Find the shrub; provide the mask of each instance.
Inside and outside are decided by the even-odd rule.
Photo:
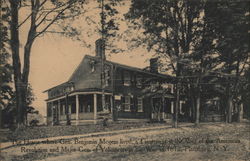
[[[37,126],[39,122],[40,121],[35,119],[30,121],[30,126]]]

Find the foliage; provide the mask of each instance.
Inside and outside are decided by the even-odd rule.
[[[98,32],[105,41],[105,50],[109,50],[112,53],[116,53],[121,50],[117,49],[116,50],[116,46],[114,44],[115,40],[118,35],[117,32],[119,29],[119,19],[117,16],[119,12],[118,13],[117,7],[119,4],[121,0],[97,0],[99,3],[99,7],[101,8],[100,15],[101,20],[97,27],[98,28]]]
[[[179,1],[166,0],[152,1],[132,0],[132,4],[128,14],[125,16],[134,24],[133,28],[140,30],[143,28],[143,35],[138,35],[138,39],[134,39],[136,46],[143,44],[147,44],[149,50],[154,50],[157,56],[161,58],[160,64],[166,71],[170,71],[178,77],[180,82],[182,82],[181,95],[188,97],[188,100],[192,100],[196,102],[196,114],[199,109],[200,103],[196,101],[202,97],[204,99],[219,96],[222,98],[231,98],[231,94],[237,100],[242,88],[245,84],[241,76],[249,66],[249,1],[226,1],[222,0],[214,1],[201,0],[191,1],[177,0]],[[226,106],[231,106],[229,102]]]
[[[31,125],[29,126],[37,126],[39,122],[39,120],[33,119],[35,120],[31,120],[29,124]]]
[[[29,86],[30,61],[31,51],[33,44],[37,38],[48,32],[50,33],[49,29],[57,22],[60,21],[77,16],[77,15],[81,14],[81,7],[85,0],[69,0],[65,1],[57,0],[33,0],[29,1],[23,0],[11,0],[7,1],[4,1],[9,7],[6,8],[11,12],[10,17],[9,25],[10,33],[10,46],[12,54],[12,58],[14,77],[16,103],[17,117],[17,122],[19,126],[25,123],[25,119],[27,116],[27,107],[29,103],[29,99],[27,98],[29,89],[28,84]],[[30,24],[28,31],[27,38],[23,48],[24,54],[23,61],[21,61],[20,54],[20,50],[19,29],[26,23]],[[25,19],[20,22],[19,12],[21,12],[21,9],[25,9],[28,11],[28,15]]]
[[[9,12],[5,9],[7,8],[2,4],[1,12],[0,31],[0,36],[1,34],[0,41],[0,50],[1,48],[0,57],[0,105],[1,109],[2,109],[6,108],[9,103],[11,102],[13,95],[13,91],[11,86],[12,80],[12,67],[11,67],[9,59],[10,59],[10,54],[8,50],[8,28],[7,23],[9,19],[8,20],[8,16]]]

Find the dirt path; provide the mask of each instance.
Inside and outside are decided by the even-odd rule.
[[[175,160],[179,161],[183,160],[187,161],[210,160],[250,160],[250,150],[249,146],[250,134],[250,126],[247,124],[214,124],[212,125],[206,124],[199,128],[185,127],[174,129],[167,129],[152,131],[137,132],[125,134],[120,134],[109,136],[83,138],[76,140],[62,140],[56,143],[51,143],[23,146],[15,147],[1,151],[2,160],[13,160],[17,161],[22,160],[44,160],[48,161],[61,160],[80,160],[100,161],[103,160],[127,160],[151,160],[163,160],[161,161]],[[40,152],[34,152],[35,149]]]

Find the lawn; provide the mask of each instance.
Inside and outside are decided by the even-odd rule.
[[[151,127],[155,126],[164,125],[163,123],[151,123],[143,121],[132,122],[128,122],[124,121],[126,122],[110,122],[109,121],[108,126],[103,126],[101,123],[95,124],[78,125],[78,126],[74,125],[68,126],[64,125],[52,126],[47,126],[27,127],[21,128],[11,131],[6,132],[6,131],[0,134],[0,142],[5,142],[12,141],[14,138],[15,140],[32,139],[45,138],[58,136],[62,136],[75,135],[92,133],[96,132],[111,131],[116,130],[131,129],[136,128]]]
[[[80,161],[84,160],[89,161],[102,161],[106,160],[125,161],[129,160],[132,161],[136,160],[151,161],[170,161],[174,160],[179,161],[183,160],[188,161],[198,161],[202,160],[211,161],[217,160],[232,161],[238,161],[240,160],[245,161],[250,160],[250,124],[248,123],[235,123],[231,124],[219,123],[203,123],[200,127],[186,126],[175,129],[171,128],[167,128],[163,130],[136,132],[125,134],[120,134],[111,136],[107,136],[86,138],[82,138],[82,141],[103,139],[116,141],[120,139],[134,141],[126,144],[113,145],[109,144],[102,145],[114,149],[134,149],[131,151],[103,151],[101,150],[89,152],[70,152],[48,153],[44,152],[36,153],[32,152],[20,153],[20,147],[14,147],[3,151],[1,160],[7,160],[24,161],[39,160],[53,161],[60,160],[69,160]],[[75,146],[81,146],[83,145],[69,144],[64,146],[72,147]],[[39,145],[39,147],[48,147],[48,145]],[[27,146],[27,148],[32,148],[37,145]],[[138,143],[141,139],[145,140],[142,143]],[[84,145],[86,148],[93,145]],[[56,147],[60,145],[49,145]],[[133,142],[137,140],[138,144]]]

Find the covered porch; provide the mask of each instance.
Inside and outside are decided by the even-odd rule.
[[[53,99],[47,100],[47,125],[62,125],[67,123],[67,117],[69,117],[70,123],[73,125],[77,125],[87,123],[96,123],[99,118],[99,114],[102,113],[110,114],[112,113],[113,101],[112,93],[108,93],[106,92],[104,93],[104,97],[102,96],[102,92],[75,92],[70,94],[59,97]],[[106,105],[102,106],[103,99],[105,104]]]

